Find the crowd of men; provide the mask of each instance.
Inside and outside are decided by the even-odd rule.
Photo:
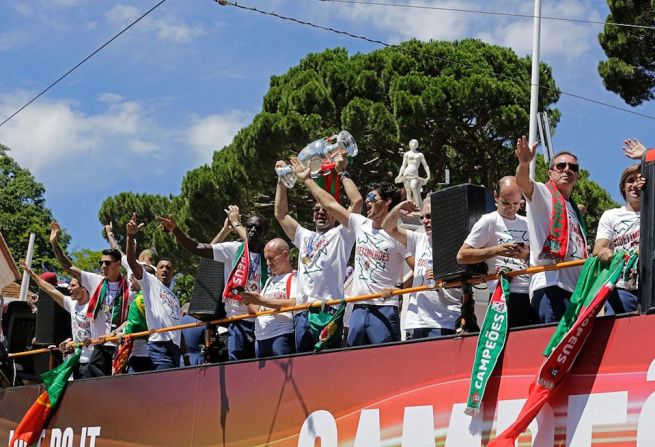
[[[157,217],[163,230],[171,233],[189,253],[225,264],[226,285],[233,266],[248,252],[249,265],[244,289],[238,293],[238,299],[225,299],[227,317],[342,298],[349,262],[354,249],[351,296],[379,294],[383,297],[359,301],[348,306],[345,346],[360,346],[401,340],[401,316],[398,297],[391,293],[402,281],[405,264],[413,271],[412,287],[433,284],[432,227],[430,200],[425,200],[420,210],[410,201],[401,201],[400,190],[390,183],[370,184],[364,199],[347,169],[347,157],[336,156],[335,168],[349,204],[347,208],[310,178],[310,168],[296,159],[290,160],[295,174],[315,199],[312,218],[315,228],[304,228],[289,211],[286,186],[278,181],[275,199],[275,217],[286,237],[298,250],[297,266],[292,265],[289,245],[283,238],[264,239],[269,223],[262,215],[252,215],[242,221],[238,206],[229,206],[223,230],[209,243],[197,242],[178,227],[173,217]],[[530,147],[524,136],[516,143],[517,175],[499,178],[495,190],[496,211],[486,214],[474,225],[456,257],[460,265],[486,262],[491,273],[586,258],[592,253],[607,262],[617,250],[634,250],[639,244],[640,195],[644,185],[639,165],[629,166],[620,177],[619,188],[626,205],[602,214],[593,250],[589,248],[583,216],[571,198],[580,170],[576,155],[561,151],[550,160],[547,183],[531,180],[528,167],[535,157],[536,145]],[[104,227],[112,248],[103,250],[98,273],[85,271],[75,266],[59,247],[59,225],[52,223],[50,241],[60,265],[71,277],[68,297],[51,284],[25,267],[42,289],[71,314],[72,339],[61,345],[67,351],[72,343],[111,334],[125,334],[177,325],[189,321],[172,289],[175,272],[172,260],[161,256],[155,263],[153,251],[147,249],[136,255],[135,238],[143,226],[134,214],[127,225],[127,240],[124,254],[114,239],[111,225]],[[227,326],[227,346],[229,361],[313,351],[320,337],[311,323],[310,310],[269,314],[235,321]],[[513,278],[508,303],[510,327],[558,321],[564,314],[581,269],[574,267]],[[461,288],[437,288],[409,294],[404,326],[408,340],[455,334],[464,296]],[[181,366],[181,341],[179,330],[151,334],[148,339],[135,339],[128,363],[128,373]],[[109,342],[85,347],[76,377],[93,377],[111,374],[118,343]],[[637,311],[638,282],[634,271],[623,279],[605,307],[606,315]],[[191,364],[203,362],[197,348],[201,335],[189,332],[186,351],[194,354]],[[627,140],[624,149],[629,158],[639,159],[645,149],[637,140]],[[403,215],[418,214],[423,227],[414,232],[401,225]],[[334,337],[329,348],[342,346],[341,337]],[[230,232],[237,232],[237,241],[223,241]],[[327,315],[337,312],[337,307],[323,306]],[[494,291],[495,281],[488,282],[489,293]],[[524,203],[528,215],[518,214]]]

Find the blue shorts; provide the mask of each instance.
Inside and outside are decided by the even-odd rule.
[[[538,313],[539,321],[542,323],[559,322],[568,307],[572,293],[557,286],[551,286],[539,289],[533,292],[531,303],[533,307]]]
[[[310,328],[308,318],[309,310],[305,310],[300,312],[295,313],[293,321],[295,337],[295,352],[313,352],[315,344],[318,342],[318,338],[314,336]],[[327,349],[341,348],[341,335],[338,335],[331,344],[327,346]],[[336,307],[326,307],[326,312],[332,314],[336,311]]]
[[[604,306],[605,315],[614,315],[632,312],[637,310],[639,302],[638,291],[633,291],[617,288],[615,288],[608,298]]]
[[[230,361],[239,360],[251,359],[255,357],[255,346],[254,321],[248,321],[242,320],[228,324],[228,356]]]
[[[161,370],[179,367],[181,354],[179,346],[170,340],[168,341],[148,341],[148,353],[155,370]]]
[[[350,318],[348,336],[347,340],[348,346],[359,346],[391,342],[400,340],[400,321],[398,307],[391,305],[379,305],[355,304]]]
[[[453,329],[445,328],[416,328],[412,329],[406,329],[406,339],[408,340],[428,338],[434,338],[451,335],[453,335],[457,332]]]
[[[255,349],[257,359],[268,357],[291,354],[295,352],[295,348],[294,333],[288,333],[262,340],[256,340]]]

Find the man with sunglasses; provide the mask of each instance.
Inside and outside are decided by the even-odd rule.
[[[409,300],[405,317],[405,328],[408,339],[431,338],[455,334],[457,321],[461,314],[461,306],[463,295],[461,288],[437,289],[413,293],[409,295]],[[423,203],[420,212],[424,232],[406,230],[398,225],[400,214],[404,215],[418,210],[412,200],[402,202],[391,210],[383,222],[383,228],[407,248],[410,255],[406,260],[413,272],[412,288],[427,285],[433,281],[433,256],[432,252],[431,203],[428,196]]]
[[[570,197],[578,179],[579,167],[577,157],[569,152],[561,152],[555,155],[550,163],[548,173],[549,180],[546,184],[534,181],[530,177],[530,164],[536,154],[537,143],[530,147],[525,136],[518,140],[515,153],[519,161],[516,173],[516,179],[527,204],[527,214],[530,245],[530,264],[534,266],[588,258],[588,251],[584,223],[578,208]],[[568,305],[582,267],[573,267],[534,274],[531,279],[530,289],[532,306],[537,310],[541,323],[560,321]]]
[[[260,292],[267,276],[267,268],[264,258],[263,251],[265,243],[264,238],[267,228],[267,222],[264,216],[258,215],[252,215],[245,220],[245,227],[241,222],[238,206],[230,205],[227,211],[230,223],[237,232],[242,240],[247,240],[250,264],[246,286],[246,292]],[[192,254],[225,264],[224,275],[225,284],[227,284],[232,268],[238,261],[238,256],[242,249],[243,242],[225,242],[213,244],[197,242],[179,228],[172,216],[166,217],[156,216],[164,231],[172,233],[183,247]],[[254,329],[255,319],[251,318],[228,324],[228,356],[230,360],[240,360],[255,358],[255,338]],[[249,313],[246,305],[234,299],[224,299],[227,318]]]
[[[320,301],[343,298],[346,267],[354,245],[354,233],[344,225],[335,226],[335,218],[331,212],[318,201],[314,204],[313,213],[314,231],[305,228],[289,215],[288,208],[287,187],[278,180],[275,202],[275,216],[287,236],[299,250],[298,269],[298,293],[296,299],[297,305]],[[350,204],[348,210],[357,214],[361,212],[363,200],[354,182],[346,170],[347,166],[347,158],[339,155],[335,159],[335,168]],[[310,329],[308,311],[301,311],[294,314],[295,345],[297,352],[311,352],[318,341]],[[337,341],[333,347],[340,347],[340,336],[333,338]],[[278,161],[276,166],[285,165],[283,161]],[[327,311],[333,312],[334,308]]]
[[[126,320],[130,302],[128,282],[120,272],[121,253],[114,249],[103,250],[99,264],[100,274],[85,271],[73,265],[69,258],[64,254],[58,242],[60,228],[57,222],[51,222],[51,228],[50,241],[57,259],[63,268],[87,290],[91,293],[87,311],[88,318],[92,320],[91,333],[94,338],[114,333]],[[95,345],[86,369],[82,377],[94,377],[111,375],[112,359],[116,351],[116,345],[113,341]]]
[[[386,294],[401,280],[402,271],[406,250],[399,242],[382,229],[382,223],[388,213],[400,200],[399,190],[390,183],[373,184],[366,200],[367,217],[353,212],[340,205],[334,197],[320,187],[309,177],[310,169],[295,158],[291,158],[291,163],[298,179],[305,184],[312,194],[342,225],[355,233],[355,263],[353,287],[351,293],[354,296],[379,293]],[[386,299],[378,298],[355,303],[350,317],[347,344],[353,346],[384,343],[400,340],[400,320],[398,308],[399,302],[397,296]]]
[[[473,264],[485,262],[490,273],[495,273],[502,269],[521,270],[528,267],[528,260],[530,255],[527,218],[516,214],[522,203],[522,196],[521,191],[514,176],[507,176],[500,179],[494,194],[497,210],[484,215],[477,221],[457,254],[457,261],[461,264]],[[530,277],[525,275],[512,278],[510,285],[510,295],[507,300],[508,306],[508,323],[510,328],[535,324],[539,322],[538,316],[530,303],[529,291]],[[487,287],[491,297],[496,287],[496,280],[487,281]]]

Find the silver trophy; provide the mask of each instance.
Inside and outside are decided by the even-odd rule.
[[[312,178],[317,178],[324,172],[334,168],[333,157],[340,153],[344,153],[351,157],[355,156],[358,152],[358,148],[354,138],[348,131],[342,130],[339,134],[317,140],[307,145],[297,156],[298,160],[304,164],[310,166],[310,174]],[[288,188],[292,188],[296,184],[297,178],[289,164],[281,167],[276,168],[276,172],[280,178],[281,182]]]

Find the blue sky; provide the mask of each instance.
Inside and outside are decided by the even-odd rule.
[[[0,142],[12,148],[12,156],[46,186],[46,204],[72,236],[72,247],[99,249],[105,247],[96,213],[105,197],[126,191],[177,195],[184,172],[210,161],[212,152],[223,147],[259,110],[271,76],[284,73],[308,53],[335,47],[346,47],[351,53],[375,50],[378,46],[205,0],[169,0],[0,129]],[[0,115],[2,119],[150,7],[157,1],[0,0]],[[532,20],[475,14],[347,4],[309,0],[245,0],[240,3],[395,43],[411,38],[448,40],[474,37],[512,48],[521,55],[530,53]],[[617,180],[622,169],[631,163],[620,152],[624,138],[639,137],[646,145],[655,146],[651,120],[563,96],[557,105],[563,116],[554,138],[555,149],[576,151],[584,168],[618,200]],[[605,90],[595,68],[604,55],[596,40],[600,25],[544,21],[542,27],[542,60],[551,65],[560,89],[629,109],[618,96]],[[608,11],[605,2],[597,0],[543,0],[543,15],[603,21]],[[524,0],[467,0],[383,1],[532,14],[532,3]],[[655,116],[655,104],[648,104],[632,110]]]

